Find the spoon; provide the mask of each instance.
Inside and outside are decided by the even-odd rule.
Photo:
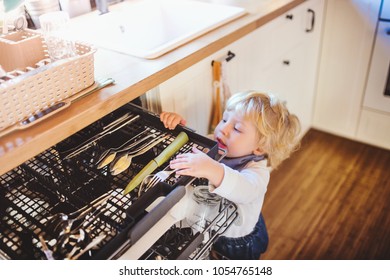
[[[132,159],[147,152],[149,150],[163,141],[169,136],[167,135],[165,136],[160,138],[156,140],[153,140],[153,142],[150,142],[145,145],[142,146],[138,152],[134,153],[127,153],[127,152],[115,161],[110,169],[112,175],[117,175],[129,168],[132,162]]]
[[[111,194],[109,193],[105,193],[96,199],[88,205],[81,208],[69,214],[61,213],[63,212],[57,213],[47,218],[46,223],[47,230],[52,232],[54,236],[58,236],[64,233],[70,232],[73,223],[84,218],[87,214],[91,212],[93,208],[100,209],[102,204],[110,198]]]
[[[139,133],[124,143],[117,147],[113,148],[112,147],[106,150],[102,153],[97,161],[98,167],[98,169],[100,169],[104,166],[108,164],[110,162],[103,164],[103,162],[114,152],[116,152],[124,147],[130,143],[135,139],[139,137],[146,132],[150,130],[150,128],[147,128],[147,129]]]
[[[91,239],[89,234],[90,230],[90,225],[94,223],[96,218],[105,211],[105,210],[104,205],[100,204],[93,213],[92,211],[90,218],[89,217],[87,221],[80,224],[75,228],[71,229],[73,222],[60,233],[55,246],[55,252],[60,254],[61,256],[65,256],[72,248],[72,252],[67,255],[73,255],[77,250],[75,249],[80,249],[86,245]],[[104,208],[103,210],[100,209]]]
[[[109,164],[112,162],[118,153],[123,152],[132,148],[141,143],[147,139],[155,135],[156,134],[152,134],[145,137],[131,144],[128,143],[130,143],[137,137],[145,133],[148,130],[146,130],[135,136],[120,146],[116,148],[110,148],[102,153],[102,154],[97,162],[98,163],[98,167],[96,168],[100,169]]]
[[[55,248],[54,253],[58,255],[58,257],[64,258],[62,257],[72,255],[78,250],[79,250],[84,247],[89,243],[91,239],[88,233],[82,228],[77,228],[79,229],[75,230],[68,234],[65,234],[59,237],[55,246]]]

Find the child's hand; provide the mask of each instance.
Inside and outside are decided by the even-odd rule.
[[[160,115],[160,119],[163,123],[165,127],[171,130],[175,129],[178,124],[185,125],[186,123],[186,122],[179,114],[170,112],[162,112]]]
[[[170,169],[177,169],[176,173],[179,175],[186,175],[196,177],[200,177],[208,179],[211,184],[217,187],[221,184],[224,174],[224,169],[222,165],[218,162],[211,158],[206,154],[199,150],[195,148],[192,149],[193,153],[179,154],[175,159],[170,162]]]

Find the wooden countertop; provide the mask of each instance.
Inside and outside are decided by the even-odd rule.
[[[73,103],[67,108],[27,129],[13,132],[0,138],[0,174],[3,174],[90,124],[155,87],[184,70],[272,20],[305,1],[306,0],[259,0],[255,13],[250,13],[240,18],[202,36],[156,59],[150,60],[138,58],[106,50],[100,49],[95,53],[95,79],[112,78],[116,81],[114,85],[107,87]],[[229,2],[236,2],[238,6],[242,1],[228,1]]]

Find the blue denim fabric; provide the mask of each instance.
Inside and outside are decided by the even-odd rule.
[[[267,248],[269,239],[264,219],[261,213],[259,219],[255,226],[254,230],[249,234],[245,236],[236,238],[229,238],[224,236],[220,236],[214,244],[213,249],[218,253],[228,259],[233,260],[258,260],[261,254],[265,252]]]

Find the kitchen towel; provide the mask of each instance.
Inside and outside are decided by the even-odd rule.
[[[213,100],[212,117],[209,132],[212,133],[219,122],[222,118],[222,114],[221,93],[221,62],[219,61],[213,61],[212,65],[213,85]]]
[[[226,66],[228,60],[224,59],[220,61],[214,60],[212,64],[213,86],[213,104],[211,122],[209,129],[209,133],[213,133],[215,128],[222,119],[223,111],[225,110],[227,99],[231,96],[230,90],[228,86],[226,74]]]

